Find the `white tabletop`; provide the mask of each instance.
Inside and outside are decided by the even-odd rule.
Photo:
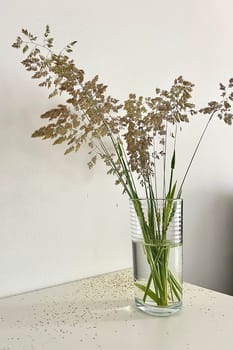
[[[204,349],[219,350],[233,350],[233,297],[185,283],[184,294],[184,305],[182,311],[172,316],[159,318],[147,315],[137,310],[134,305],[132,275],[131,269],[127,269],[58,286],[7,298],[0,300],[0,350],[90,350],[99,349],[106,350],[125,349],[142,350],[147,349],[170,350],[200,350]]]

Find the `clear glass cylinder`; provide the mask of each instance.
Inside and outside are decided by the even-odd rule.
[[[137,307],[141,310],[149,314],[160,316],[167,316],[175,313],[181,309],[182,303],[182,278],[183,267],[182,258],[183,228],[183,203],[182,199],[155,199],[153,200],[141,199],[130,200],[130,220],[132,244],[133,265],[135,296],[135,302]]]

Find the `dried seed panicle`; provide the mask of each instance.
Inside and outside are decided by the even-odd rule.
[[[54,42],[49,26],[46,27],[40,43],[37,37],[26,29],[22,29],[22,35],[17,37],[13,47],[21,50],[25,57],[22,62],[25,69],[31,73],[32,79],[38,80],[38,85],[49,90],[49,99],[59,95],[65,95],[65,103],[59,105],[42,114],[41,118],[47,121],[45,125],[33,132],[32,137],[40,137],[44,139],[53,139],[53,145],[64,143],[68,144],[64,154],[78,151],[85,142],[91,148],[89,153],[91,158],[88,163],[89,169],[94,166],[98,158],[102,159],[109,168],[108,173],[117,176],[116,184],[121,183],[125,192],[133,172],[141,180],[149,178],[155,171],[155,160],[166,157],[166,145],[169,137],[176,138],[177,125],[181,128],[182,123],[189,123],[190,117],[198,113],[211,115],[215,114],[227,124],[232,125],[233,115],[231,111],[233,96],[233,78],[229,79],[228,85],[219,84],[221,101],[210,101],[206,107],[197,110],[191,100],[194,85],[180,76],[175,79],[170,89],[166,90],[156,88],[154,97],[142,97],[130,92],[128,99],[121,104],[117,99],[107,95],[107,86],[99,82],[98,74],[90,80],[86,80],[84,70],[78,67],[70,56],[77,41],[72,41],[58,53],[53,52]],[[106,142],[107,138],[111,141],[112,150]],[[121,153],[126,145],[126,154]]]

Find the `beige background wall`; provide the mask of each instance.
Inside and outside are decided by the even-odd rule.
[[[24,71],[19,62],[22,56],[10,46],[22,28],[26,27],[36,34],[42,33],[46,24],[50,25],[59,49],[72,40],[78,40],[76,63],[85,69],[89,77],[98,73],[101,80],[109,86],[109,93],[120,99],[126,98],[129,92],[152,96],[154,87],[167,88],[176,76],[181,74],[196,84],[194,98],[200,106],[217,96],[218,83],[233,76],[232,17],[233,6],[230,0],[151,1],[111,0],[86,1],[74,0],[61,1],[1,0],[0,23],[0,98],[1,102],[0,155],[1,170],[0,175],[0,296],[26,291],[131,266],[131,251],[128,218],[128,198],[121,195],[121,189],[114,186],[114,179],[105,174],[104,165],[100,164],[91,172],[87,169],[85,149],[81,153],[63,157],[63,146],[54,148],[49,143],[30,138],[31,132],[42,124],[38,116],[54,105],[55,101],[47,101],[46,91],[40,90]],[[185,280],[228,293],[233,293],[232,276],[233,244],[233,129],[216,120],[211,126],[202,145],[201,151],[195,161],[184,191],[184,233],[185,237],[184,262]],[[178,143],[177,176],[182,176],[204,124],[204,118],[195,117],[194,122],[185,129]]]

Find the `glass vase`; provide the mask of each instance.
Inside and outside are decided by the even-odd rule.
[[[130,220],[132,243],[133,266],[135,297],[135,302],[138,309],[152,315],[159,316],[168,316],[173,314],[180,310],[182,305],[182,253],[183,231],[183,203],[182,199],[154,199],[153,201],[146,199],[135,199],[130,201]]]

